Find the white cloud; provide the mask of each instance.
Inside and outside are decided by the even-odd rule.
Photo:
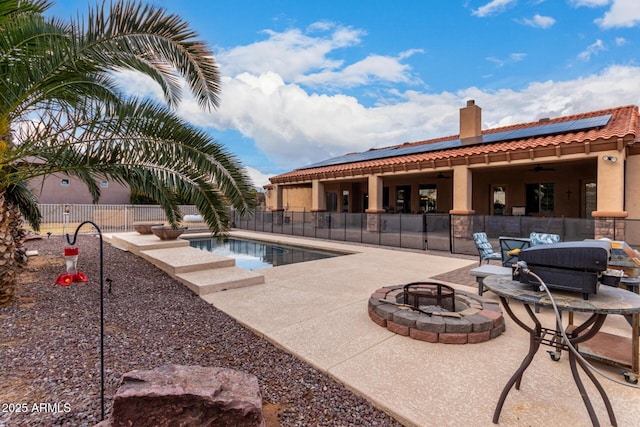
[[[640,94],[640,89],[637,84],[640,67],[624,66],[612,66],[599,73],[573,80],[556,82],[550,81],[532,83],[521,91],[504,90],[476,95],[476,103],[483,108],[484,125],[490,127],[532,121],[542,117],[555,117],[603,109],[622,105],[637,104]],[[639,89],[628,90],[632,87]]]
[[[317,21],[307,26],[307,31],[311,33],[318,32],[323,32],[328,31],[336,25],[330,21]]]
[[[615,40],[616,47],[617,46],[621,46],[625,45],[629,43],[628,40],[623,37],[617,37]]]
[[[399,83],[419,83],[420,80],[411,75],[411,66],[400,63],[400,59],[406,58],[407,56],[392,57],[377,55],[371,55],[362,60],[337,71],[326,71],[299,77],[295,81],[298,83],[312,86],[337,87],[348,88],[382,82]]]
[[[484,59],[495,64],[499,67],[502,67],[510,63],[520,62],[526,58],[527,54],[525,53],[512,53],[508,55],[508,59],[501,59],[494,57],[488,57]]]
[[[221,51],[217,57],[225,76],[235,77],[244,73],[259,75],[268,70],[280,76],[284,81],[310,86],[320,86],[324,89],[331,88],[348,88],[375,83],[397,83],[420,84],[420,80],[413,75],[411,67],[402,61],[417,53],[422,53],[422,49],[413,49],[402,52],[395,56],[388,56],[372,54],[361,60],[351,64],[345,65],[342,60],[331,59],[330,56],[335,50],[356,45],[361,41],[364,31],[348,27],[339,26],[322,20],[311,25],[306,29],[314,35],[305,34],[298,29],[290,29],[280,33],[272,31],[263,32],[268,36],[266,40]]]
[[[472,11],[472,15],[480,17],[484,17],[493,15],[498,14],[504,11],[510,4],[515,3],[515,0],[493,0],[485,5],[480,7],[477,9]]]
[[[613,0],[610,8],[601,19],[597,19],[596,23],[603,28],[626,27],[631,27],[640,24],[640,2],[637,0]]]
[[[598,39],[597,41],[590,45],[582,52],[578,54],[578,58],[585,61],[589,61],[592,55],[597,55],[598,53],[607,49],[602,40]]]
[[[251,179],[253,183],[253,185],[259,189],[262,189],[263,186],[269,184],[269,177],[276,175],[276,173],[265,173],[251,167],[245,167],[244,169]]]
[[[393,131],[389,130],[390,124],[387,117],[373,113],[351,96],[308,93],[295,83],[286,84],[276,73],[268,72],[258,76],[244,74],[235,78],[225,78],[223,83],[222,102],[223,107],[216,114],[208,115],[190,110],[189,117],[193,120],[199,115],[199,122],[220,129],[237,129],[245,136],[254,139],[259,149],[277,162],[281,167],[309,163],[318,159],[344,153],[347,147],[355,145],[364,150],[373,142],[368,138],[390,138]]]
[[[164,99],[164,95],[160,86],[150,77],[144,74],[131,70],[123,69],[117,73],[118,80],[124,87],[127,94],[141,98],[148,97],[159,99]]]
[[[221,66],[221,71],[228,76],[233,76],[246,72],[258,74],[268,70],[278,73],[287,81],[293,81],[297,78],[310,72],[320,70],[324,71],[337,69],[342,65],[342,61],[330,59],[326,56],[335,49],[357,45],[360,41],[365,32],[361,30],[338,26],[325,22],[312,24],[314,35],[310,36],[297,29],[291,29],[280,33],[269,30],[263,32],[268,36],[266,40],[218,52],[216,57]],[[321,31],[330,33],[323,37],[317,33]]]
[[[570,3],[576,7],[582,7],[580,6],[589,7],[593,7],[591,8],[605,6],[609,4],[611,0],[570,0]]]
[[[554,18],[547,16],[542,16],[537,14],[532,18],[524,18],[521,22],[526,25],[536,28],[540,28],[545,29],[549,28],[554,25],[556,21]]]

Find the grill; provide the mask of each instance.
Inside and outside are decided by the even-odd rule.
[[[600,284],[602,274],[607,268],[611,253],[611,243],[607,241],[585,241],[581,242],[567,242],[545,245],[534,246],[523,250],[518,254],[518,261],[525,261],[529,269],[541,278],[549,288],[582,293],[584,299],[588,299],[590,294],[596,294]],[[538,291],[539,284],[535,278],[525,274],[519,274],[519,278],[513,277],[523,283],[531,284]]]

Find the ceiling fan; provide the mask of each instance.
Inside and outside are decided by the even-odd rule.
[[[557,169],[553,168],[548,168],[543,166],[539,164],[536,164],[534,168],[530,169],[534,172],[549,171],[554,171]]]

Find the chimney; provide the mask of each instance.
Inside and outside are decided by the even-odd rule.
[[[474,138],[481,136],[481,108],[475,105],[475,100],[468,100],[466,108],[460,108],[460,139]]]

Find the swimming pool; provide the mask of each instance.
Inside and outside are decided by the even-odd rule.
[[[308,248],[288,246],[265,242],[248,240],[233,238],[226,238],[220,242],[216,239],[206,238],[208,239],[190,239],[190,246],[203,250],[224,256],[230,257],[236,259],[236,266],[248,270],[254,270],[290,264],[334,257],[344,255],[343,253],[337,253]]]

